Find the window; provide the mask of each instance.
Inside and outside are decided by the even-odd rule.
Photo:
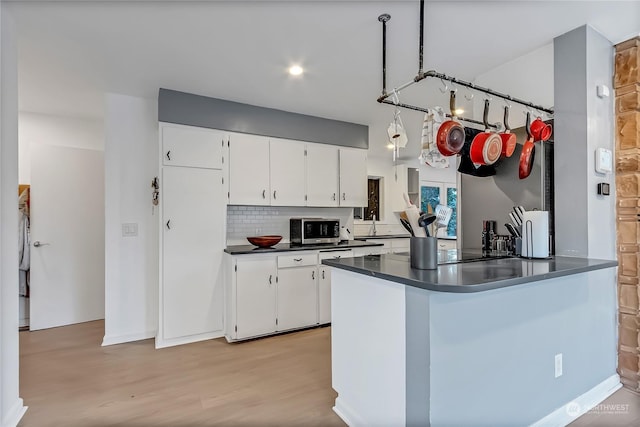
[[[452,209],[452,214],[446,230],[446,235],[452,237],[457,237],[457,189],[455,184],[437,182],[421,181],[420,190],[420,210],[423,212],[435,212],[436,207],[439,203],[448,206]]]
[[[367,183],[368,195],[368,203],[367,207],[361,208],[362,207],[354,208],[354,219],[365,220],[372,221],[375,214],[375,218],[378,222],[381,218],[380,216],[381,196],[380,188],[381,184],[381,178],[369,178]]]

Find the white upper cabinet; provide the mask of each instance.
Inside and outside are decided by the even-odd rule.
[[[270,143],[270,193],[272,206],[305,206],[305,144],[297,141],[271,138]]]
[[[367,190],[367,155],[366,150],[341,148],[339,151],[339,156],[340,206],[361,207],[368,205]]]
[[[160,127],[162,146],[162,151],[163,165],[170,166],[179,166],[218,169],[222,169],[222,148],[226,138],[225,133],[222,131],[181,125],[167,124],[162,123]]]
[[[229,204],[236,205],[270,205],[271,201],[270,183],[269,138],[260,136],[234,133],[229,136]]]
[[[339,206],[338,198],[339,154],[338,147],[334,146],[316,143],[309,143],[305,145],[307,150],[306,167],[307,206],[322,207]]]

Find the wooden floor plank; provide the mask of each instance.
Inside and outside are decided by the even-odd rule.
[[[153,339],[101,348],[105,323],[98,321],[34,332],[20,332],[20,393],[29,407],[19,427],[64,427],[231,426],[287,426],[291,425],[340,426],[345,425],[331,409],[336,396],[331,387],[330,328],[319,328],[236,344],[229,344],[223,339],[155,350]],[[622,388],[603,403],[628,405],[626,410],[610,413],[592,411],[572,423],[571,427],[640,426],[640,396]]]

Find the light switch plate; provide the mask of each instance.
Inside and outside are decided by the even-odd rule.
[[[138,235],[138,224],[136,223],[122,223],[122,236],[125,237],[134,237]]]
[[[604,148],[597,148],[595,154],[595,168],[596,172],[605,174],[612,172],[613,164],[613,160],[612,151],[608,149]]]

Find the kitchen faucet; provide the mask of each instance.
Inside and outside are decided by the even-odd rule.
[[[376,227],[376,217],[375,213],[372,217],[372,235],[375,236],[376,236],[377,232]]]

